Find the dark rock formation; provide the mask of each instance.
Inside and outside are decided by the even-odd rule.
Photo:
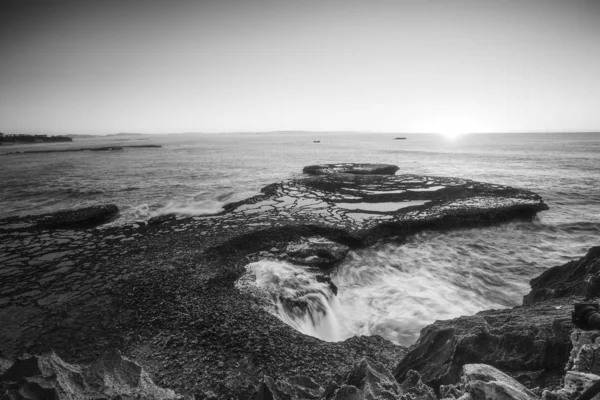
[[[382,364],[370,358],[366,357],[356,363],[338,382],[332,381],[325,389],[306,376],[297,376],[287,379],[275,380],[267,376],[261,385],[256,400],[311,399],[344,400],[380,400],[389,399],[412,400],[416,399],[423,400],[437,400],[433,390],[422,382],[418,373],[411,371],[409,379],[402,385],[398,384],[388,369]]]
[[[159,148],[163,146],[157,145],[121,145],[119,146],[114,146],[96,147],[84,148],[62,149],[31,150],[11,152],[5,153],[0,153],[0,155],[30,154],[47,153],[79,152],[84,151],[92,151],[96,152],[107,151],[114,151],[123,150],[123,148]]]
[[[44,229],[75,229],[92,228],[113,220],[117,215],[119,210],[117,206],[113,204],[109,204],[62,211],[52,213],[20,217],[11,217],[0,220],[0,232],[5,231],[39,230]]]
[[[310,266],[315,266],[321,268],[330,268],[342,261],[350,249],[348,246],[338,243],[332,241],[322,237],[309,237],[297,242],[289,244],[286,249],[287,260],[293,263]]]
[[[532,304],[549,299],[584,294],[588,297],[600,297],[600,246],[590,249],[586,255],[578,260],[572,261],[560,266],[553,267],[545,271],[539,276],[531,280],[531,292],[524,297],[523,302],[524,305]]]
[[[27,353],[38,355],[53,349],[70,362],[86,364],[114,346],[135,360],[154,377],[156,384],[201,398],[253,398],[265,375],[282,382],[296,376],[306,376],[326,390],[330,382],[339,382],[365,356],[392,370],[407,350],[377,336],[356,337],[340,342],[326,342],[301,334],[266,311],[257,298],[234,287],[249,261],[258,257],[282,258],[288,245],[316,235],[349,247],[364,246],[385,235],[411,234],[423,229],[486,224],[532,215],[547,208],[540,197],[529,191],[459,179],[400,175],[367,175],[339,173],[304,178],[266,186],[261,195],[226,206],[224,211],[216,215],[165,219],[162,223],[73,230],[48,227],[77,227],[94,217],[94,211],[77,219],[61,213],[39,221],[40,216],[0,220],[0,353],[5,358]],[[433,340],[432,353],[419,346],[411,352],[421,352],[427,360],[439,360],[439,373],[413,356],[403,358],[414,365],[398,374],[406,385],[414,383],[408,371],[412,368],[422,374],[425,383],[455,375],[454,369],[477,357],[500,358],[510,371],[533,371],[562,365],[560,335],[567,309],[550,306],[536,305],[521,318],[505,310],[476,315],[473,322],[454,327],[448,325],[424,331],[423,343]],[[444,346],[446,337],[457,342],[455,347]],[[115,215],[114,205],[99,215]],[[301,381],[307,391],[313,388],[309,381]],[[509,349],[509,343],[520,343],[517,349]]]
[[[124,357],[116,349],[107,352],[96,361],[88,366],[74,365],[67,363],[54,353],[42,356],[26,356],[15,361],[0,377],[0,386],[7,399],[32,399],[45,400],[52,399],[71,400],[114,399],[137,398],[161,400],[174,399],[183,399],[171,390],[160,388],[154,384],[147,373],[136,363]]]
[[[412,175],[370,175],[334,173],[283,182],[263,187],[261,195],[242,201],[226,205],[224,213],[203,219],[228,225],[245,221],[248,226],[263,226],[260,238],[264,237],[264,229],[309,227],[312,231],[302,236],[319,234],[332,240],[350,245],[363,245],[372,243],[382,237],[401,234],[409,234],[425,229],[456,228],[462,226],[474,226],[507,221],[516,218],[530,218],[538,212],[548,208],[539,195],[525,190],[455,178],[428,177]],[[242,240],[245,246],[254,239],[247,236]]]
[[[0,146],[4,143],[42,143],[65,142],[72,142],[72,138],[68,136],[58,135],[54,136],[42,135],[36,135],[14,134],[6,134],[0,133]]]
[[[412,368],[421,374],[425,383],[438,390],[439,386],[457,383],[460,377],[462,367],[466,364],[475,363],[487,364],[495,367],[532,387],[549,385],[555,382],[557,376],[561,375],[568,360],[571,347],[569,335],[572,329],[570,314],[572,307],[572,299],[557,299],[526,307],[516,307],[511,309],[483,311],[473,316],[461,317],[453,320],[437,321],[423,329],[419,339],[397,366],[394,375],[399,382],[403,382]]]
[[[367,175],[394,175],[399,170],[398,166],[386,164],[359,164],[342,163],[338,164],[324,164],[307,166],[303,168],[303,173],[312,175],[335,174],[339,173]]]

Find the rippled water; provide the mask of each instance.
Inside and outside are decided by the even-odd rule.
[[[439,232],[424,232],[401,244],[391,241],[354,252],[331,276],[340,290],[335,300],[340,306],[330,307],[340,324],[338,336],[378,334],[399,343],[409,344],[414,341],[421,327],[435,320],[470,314],[483,309],[518,305],[529,289],[528,280],[547,268],[583,255],[589,247],[600,244],[600,134],[469,135],[452,141],[433,135],[407,135],[406,141],[393,141],[394,135],[340,134],[231,134],[227,135],[188,135],[87,139],[68,144],[39,144],[33,148],[55,148],[139,144],[161,144],[161,149],[125,149],[121,151],[32,154],[0,157],[0,208],[2,216],[31,214],[100,203],[116,203],[122,211],[116,225],[170,212],[198,214],[217,212],[224,204],[254,195],[266,184],[299,176],[304,165],[331,162],[380,162],[398,165],[401,173],[459,177],[526,188],[539,193],[550,207],[531,223],[518,222],[492,227]],[[302,326],[306,321],[279,313],[282,319],[307,333],[324,338],[321,327]],[[31,149],[31,147],[1,147],[0,152]],[[274,275],[286,268],[274,268]]]

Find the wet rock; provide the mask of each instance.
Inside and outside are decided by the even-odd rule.
[[[334,266],[342,260],[350,250],[348,246],[338,243],[332,241],[322,237],[310,237],[302,240],[302,241],[290,244],[287,246],[285,251],[288,256],[288,261],[296,264],[320,267],[321,268],[329,268]]]
[[[381,364],[369,358],[364,358],[355,364],[353,368],[344,378],[342,382],[338,387],[330,388],[330,392],[325,398],[335,400],[341,400],[350,398],[359,400],[366,399],[395,399],[400,397],[403,392],[400,386],[395,380],[391,373]]]
[[[436,400],[437,398],[433,389],[425,384],[424,384],[420,375],[418,372],[411,370],[407,373],[405,381],[400,385],[403,392],[404,392],[410,396],[409,399],[430,400]]]
[[[509,376],[495,368],[484,364],[468,364],[463,367],[463,372],[462,380],[465,391],[469,393],[474,400],[534,400],[539,398],[533,392]]]
[[[570,313],[572,302],[568,299],[557,299],[526,307],[516,307],[511,309],[483,311],[473,316],[466,316],[451,320],[437,321],[423,329],[419,339],[397,366],[393,374],[399,382],[403,382],[409,370],[414,369],[420,373],[425,383],[438,390],[440,385],[456,384],[459,380],[462,368],[465,364],[482,363],[493,366],[527,384],[532,387],[549,385],[558,379],[568,361],[571,348],[570,335],[572,328]]]
[[[307,166],[303,168],[303,173],[314,175],[333,174],[338,174],[342,173],[347,174],[354,174],[367,175],[371,174],[376,175],[394,175],[399,169],[397,166],[388,164],[365,164],[343,163],[338,164],[324,164]]]
[[[545,271],[539,276],[530,281],[531,291],[523,298],[523,305],[532,304],[549,299],[584,294],[588,297],[600,297],[600,246],[590,248],[586,255],[578,260],[571,261],[563,265],[553,267]]]
[[[94,206],[45,214],[36,215],[21,217],[11,217],[0,220],[0,232],[4,231],[7,232],[23,230],[60,229],[79,229],[92,228],[111,221],[117,216],[119,210],[117,206],[113,204]]]
[[[177,215],[175,214],[164,214],[166,215],[162,215],[150,218],[147,222],[148,225],[158,225],[167,222],[169,222],[177,220]]]
[[[396,381],[390,371],[382,364],[370,358],[365,357],[354,365],[352,369],[348,372],[339,384],[334,384],[329,386],[325,394],[325,398],[329,400],[341,400],[348,399],[365,400],[370,399],[437,400],[435,393],[432,389],[423,383],[419,374],[414,371],[410,371],[404,383],[400,384]]]
[[[154,384],[147,373],[136,363],[124,357],[116,349],[106,353],[96,361],[88,366],[81,366],[67,363],[54,353],[43,356],[26,356],[15,361],[0,377],[0,381],[3,391],[13,398],[18,399],[60,399],[79,400],[104,398],[105,399],[140,398],[149,399],[182,399],[171,390],[160,388]]]
[[[255,400],[297,400],[304,399],[308,400],[315,399],[321,399],[324,391],[324,389],[310,378],[310,377],[299,375],[286,379],[282,379],[276,382],[270,376],[265,376],[264,380],[259,387],[259,390]]]

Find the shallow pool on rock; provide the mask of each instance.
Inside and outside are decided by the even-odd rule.
[[[387,212],[394,211],[405,208],[415,206],[420,206],[425,204],[429,202],[429,200],[415,200],[411,201],[389,202],[383,202],[369,203],[365,202],[355,203],[336,203],[336,206],[344,209],[353,210],[378,211],[381,212]]]

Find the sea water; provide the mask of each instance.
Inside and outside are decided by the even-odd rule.
[[[324,317],[301,315],[275,303],[274,313],[284,321],[302,332],[328,340],[341,340],[354,335],[380,335],[397,343],[409,344],[415,341],[421,328],[436,320],[472,314],[481,310],[519,305],[529,289],[528,281],[548,268],[582,256],[589,247],[600,244],[600,133],[468,135],[450,140],[436,135],[404,135],[408,140],[394,141],[395,134],[247,133],[243,134],[131,136],[77,139],[72,143],[63,143],[0,147],[0,153],[36,149],[54,149],[147,144],[159,144],[163,148],[125,148],[119,151],[27,154],[0,156],[0,214],[4,217],[48,212],[96,204],[115,203],[121,209],[120,218],[111,224],[125,224],[168,213],[195,215],[218,212],[224,205],[259,193],[260,188],[270,183],[301,176],[302,167],[309,164],[348,162],[388,163],[398,165],[401,173],[459,177],[529,189],[541,195],[550,207],[531,222],[512,222],[495,226],[439,232],[426,231],[409,238],[407,242],[383,241],[369,248],[353,251],[331,276],[338,289],[337,297],[317,292],[310,299],[316,309],[330,313]],[[305,271],[286,264],[263,264],[266,276],[291,285],[294,276],[305,278]],[[292,297],[298,294],[281,287],[280,292]],[[313,288],[314,282],[304,280],[305,284]]]

